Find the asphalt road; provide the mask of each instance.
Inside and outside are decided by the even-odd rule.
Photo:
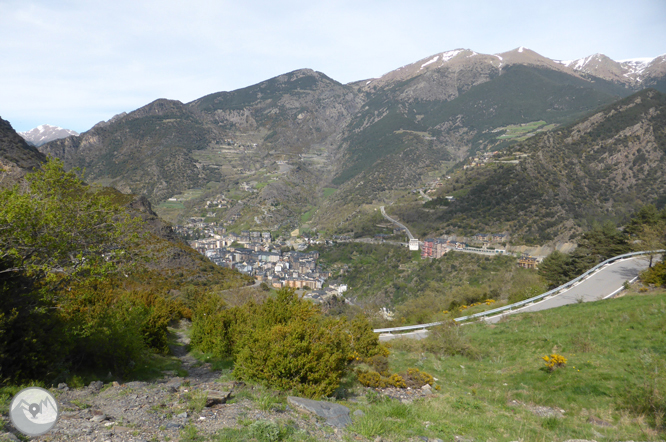
[[[647,269],[649,262],[647,257],[635,257],[618,261],[604,267],[584,280],[569,289],[551,297],[546,298],[531,305],[483,319],[491,323],[497,322],[507,315],[525,312],[531,312],[549,309],[580,302],[591,302],[609,298],[622,290],[625,281],[633,282],[640,272]],[[407,333],[397,334],[382,333],[379,337],[379,341],[388,341],[397,337],[406,337],[414,339],[424,339],[427,335],[427,329]]]
[[[521,312],[531,312],[549,309],[573,303],[597,301],[610,297],[622,290],[624,282],[628,281],[633,282],[640,272],[646,269],[649,263],[647,258],[641,256],[617,261],[604,267],[595,273],[571,288],[561,293],[522,308],[484,319],[488,322],[497,322],[504,316]]]
[[[405,230],[410,240],[414,238],[410,231],[409,230],[406,226],[394,219],[388,216],[385,211],[384,206],[380,206],[381,214],[382,212],[383,217]]]

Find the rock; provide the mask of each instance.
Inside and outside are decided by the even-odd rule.
[[[0,441],[7,441],[16,442],[20,442],[20,440],[14,434],[7,432],[8,433],[4,433],[0,434]]]
[[[98,423],[103,421],[107,419],[107,416],[104,414],[98,414],[100,415],[96,415],[92,418],[91,419],[92,422],[94,422]]]
[[[134,381],[126,384],[126,386],[131,388],[134,389],[138,389],[144,387],[148,385],[148,383],[144,382]]]
[[[564,441],[565,442],[598,442],[595,440],[588,440],[576,439],[573,439]]]
[[[170,422],[166,424],[165,427],[168,430],[177,430],[183,428],[183,425],[179,423],[174,422]]]
[[[429,384],[425,384],[425,385],[421,387],[421,390],[426,393],[428,393],[428,394],[432,392],[432,388]]]
[[[350,413],[347,407],[337,404],[321,401],[316,401],[308,399],[290,396],[287,399],[290,404],[302,410],[312,413],[325,419],[328,425],[339,428],[344,428],[351,423]]]
[[[124,433],[132,431],[130,430],[132,429],[127,427],[121,426],[114,426],[113,430],[115,434],[116,433]]]
[[[472,438],[465,437],[463,436],[455,435],[454,437],[454,441],[457,442],[472,442],[475,440]]]
[[[94,381],[90,383],[89,388],[91,390],[95,392],[100,392],[104,385],[102,381]]]
[[[187,418],[188,416],[187,412],[182,412],[184,413],[181,413],[175,416],[178,418]]]
[[[113,387],[120,387],[120,385],[117,381],[113,381],[112,384]]]
[[[59,383],[57,387],[58,390],[68,391],[69,389],[68,385],[65,383]]]
[[[612,427],[614,426],[610,423],[595,417],[593,416],[588,419],[588,423],[590,423],[597,426],[604,427]]]
[[[365,415],[365,413],[361,410],[355,410],[353,413],[354,416],[358,416],[360,417]]]
[[[220,404],[224,404],[231,396],[231,391],[225,391],[207,390],[205,391],[207,399],[206,402],[206,407],[210,407],[214,405]]]

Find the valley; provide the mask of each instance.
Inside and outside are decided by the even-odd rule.
[[[639,62],[616,62],[598,55],[575,61],[555,61],[522,47],[496,55],[462,49],[435,54],[372,79],[343,84],[314,69],[298,69],[241,89],[208,94],[187,103],[163,98],[101,122],[85,132],[31,147],[4,120],[0,120],[0,389],[4,403],[18,385],[36,381],[54,389],[62,381],[75,388],[58,392],[67,402],[69,420],[87,424],[84,431],[69,423],[56,438],[112,437],[128,441],[145,433],[158,440],[227,440],[245,437],[260,440],[438,440],[493,440],[591,438],[659,440],[664,431],[663,379],[651,375],[664,369],[655,346],[662,345],[666,267],[654,253],[647,270],[627,278],[617,299],[571,305],[458,327],[454,319],[529,299],[573,279],[606,259],[633,251],[666,249],[666,56]],[[317,421],[296,415],[286,394],[328,400],[356,411],[345,428],[334,431]],[[441,322],[424,340],[396,339],[383,345],[374,329]],[[228,404],[207,402],[222,385],[229,390]],[[120,405],[131,403],[142,409],[136,422]],[[583,286],[575,293],[584,298],[594,291]],[[99,397],[113,401],[106,409]]]

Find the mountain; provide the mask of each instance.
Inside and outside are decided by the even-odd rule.
[[[41,152],[64,159],[67,167],[85,167],[88,179],[126,191],[147,196],[163,214],[209,214],[228,224],[278,226],[307,212],[314,215],[310,224],[332,228],[362,204],[383,198],[386,192],[418,186],[433,176],[442,176],[451,165],[479,152],[500,150],[522,139],[573,122],[644,87],[646,81],[658,89],[666,86],[659,56],[646,64],[642,75],[623,82],[624,68],[642,69],[628,62],[620,63],[614,77],[600,68],[593,70],[594,63],[568,63],[552,60],[523,47],[491,56],[463,48],[430,56],[376,78],[343,85],[319,72],[306,69],[294,71],[236,91],[214,93],[188,103],[163,99],[99,124],[79,136],[53,141],[40,147]],[[228,210],[205,211],[205,201],[233,195]],[[513,128],[534,126],[532,130],[515,135]],[[177,201],[169,205],[164,202],[170,198]],[[324,188],[338,189],[333,194]]]
[[[45,124],[25,132],[19,132],[18,134],[30,144],[37,147],[54,140],[64,138],[71,136],[77,136],[80,134],[71,130]]]
[[[16,133],[9,122],[0,118],[0,187],[11,185],[17,182],[28,172],[36,168],[46,160],[46,156],[38,151],[35,147],[28,145],[25,140]]]
[[[560,61],[558,62],[578,73],[585,74],[611,81],[615,83],[625,85],[626,87],[634,89],[638,87],[655,87],[664,92],[664,79],[666,76],[666,54],[652,58],[638,58],[619,61],[615,61],[602,54],[595,54],[581,59],[570,61]]]
[[[247,283],[249,279],[237,272],[215,266],[208,260],[192,249],[175,234],[171,226],[163,220],[153,211],[150,203],[145,197],[129,194],[123,194],[112,188],[102,189],[116,204],[126,207],[132,216],[143,219],[145,232],[150,236],[149,244],[145,244],[145,252],[154,258],[146,266],[156,275],[167,276],[175,284],[183,284],[207,278],[225,286],[239,286]],[[46,156],[38,151],[35,147],[28,145],[24,139],[15,132],[10,123],[0,118],[0,188],[21,182],[26,173],[36,170],[47,160]],[[181,276],[174,278],[174,272]]]
[[[590,228],[593,223],[608,220],[624,222],[634,210],[646,204],[655,204],[660,207],[666,204],[666,94],[648,89],[621,100],[588,117],[561,128],[535,136],[510,148],[505,154],[506,160],[495,161],[483,167],[468,168],[440,190],[441,196],[457,191],[458,199],[448,207],[433,210],[411,207],[398,208],[401,219],[418,225],[426,220],[441,231],[461,233],[510,231],[513,237],[528,243],[542,243],[555,240],[565,241]]]

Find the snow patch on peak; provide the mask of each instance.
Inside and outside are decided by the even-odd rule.
[[[427,62],[422,65],[421,65],[420,69],[422,69],[426,66],[430,64],[434,63],[439,60],[439,55],[436,56]]]
[[[450,60],[463,51],[462,49],[458,49],[456,50],[448,51],[441,54],[442,58],[442,62],[446,62]]]
[[[521,53],[526,49],[527,48],[525,48],[522,46],[518,48],[518,52]]]
[[[657,57],[651,58],[639,58],[627,59],[618,61],[624,68],[629,70],[629,75],[638,75],[642,74],[645,70]],[[640,81],[640,79],[637,80]]]
[[[618,60],[619,63],[629,63],[636,64],[641,63],[648,64],[658,57],[646,57],[642,58],[634,58],[630,59]]]

